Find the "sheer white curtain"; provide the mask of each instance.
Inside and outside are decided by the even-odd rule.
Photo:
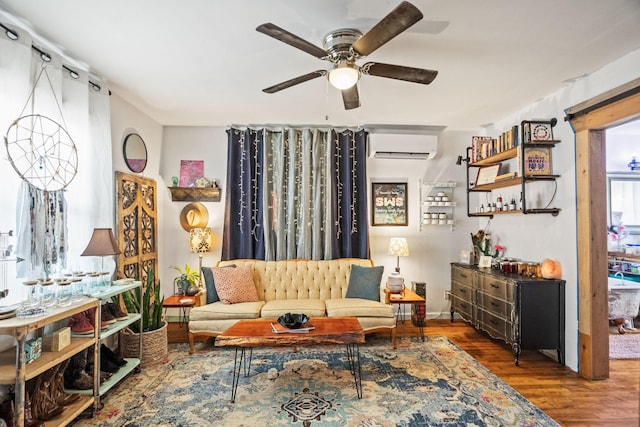
[[[23,115],[38,114],[49,118],[62,125],[72,138],[77,150],[78,158],[77,174],[66,189],[65,196],[68,208],[68,240],[67,267],[88,270],[93,260],[78,257],[89,241],[94,227],[114,227],[114,196],[112,166],[109,98],[107,85],[97,77],[91,75],[91,81],[98,85],[89,83],[90,78],[87,72],[79,68],[74,61],[59,56],[40,46],[53,59],[46,64],[46,75],[41,76],[31,98],[30,94],[43,65],[40,54],[32,48],[32,38],[29,33],[5,21],[6,16],[0,14],[0,21],[19,35],[18,40],[12,40],[0,27],[0,91],[2,98],[0,105],[0,131],[4,136],[14,120]],[[6,148],[2,148],[0,179],[3,189],[0,201],[0,231],[17,230],[18,192],[22,180],[9,161]],[[19,301],[24,297],[25,291],[21,285],[22,278],[15,279],[15,271],[8,271],[10,293],[8,302]],[[74,71],[76,79],[63,65]],[[16,266],[12,263],[8,263],[12,269]],[[16,244],[16,236],[12,243]]]
[[[330,130],[288,128],[280,130],[264,130],[264,155],[266,168],[263,172],[263,185],[262,190],[267,209],[263,210],[265,238],[265,259],[270,260],[295,259],[327,259],[331,257],[332,251],[331,226],[326,223],[331,220],[331,206],[332,188],[331,183],[332,151],[330,145]]]

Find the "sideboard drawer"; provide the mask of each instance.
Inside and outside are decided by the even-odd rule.
[[[511,313],[513,305],[510,303],[505,301],[483,293],[484,292],[478,292],[476,296],[477,304],[480,308],[508,319],[512,318],[511,317]]]
[[[466,286],[458,282],[453,281],[452,284],[452,294],[460,299],[470,302],[473,302],[472,295],[473,291],[471,287]]]
[[[457,281],[466,285],[472,288],[473,282],[473,272],[469,269],[463,269],[459,267],[453,267],[451,272],[453,281]]]
[[[488,275],[483,275],[480,281],[480,289],[485,293],[504,300],[511,301],[513,300],[513,286],[511,282],[494,276]]]
[[[481,309],[477,309],[477,318],[479,326],[492,336],[494,338],[503,340],[509,343],[513,343],[512,332],[512,324],[503,318]]]
[[[464,319],[472,323],[474,318],[473,313],[473,305],[471,302],[459,299],[454,295],[451,300],[451,309],[459,314]]]

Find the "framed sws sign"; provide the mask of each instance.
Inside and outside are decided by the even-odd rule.
[[[372,184],[372,204],[371,208],[372,216],[372,226],[408,226],[407,209],[407,183],[384,183],[376,182]]]

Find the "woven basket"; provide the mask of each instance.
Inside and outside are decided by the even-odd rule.
[[[168,354],[167,322],[164,322],[163,326],[156,330],[142,333],[142,355],[140,364],[142,368],[160,364],[167,358]],[[140,334],[136,333],[125,327],[120,335],[120,348],[121,356],[127,358],[137,358],[140,356],[139,347]]]

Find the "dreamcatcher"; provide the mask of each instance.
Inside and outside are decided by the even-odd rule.
[[[18,225],[18,232],[31,232],[29,236],[19,237],[17,250],[24,260],[28,259],[29,267],[19,265],[19,275],[35,268],[42,268],[45,278],[48,278],[51,264],[66,265],[66,205],[63,192],[76,175],[78,164],[77,150],[71,137],[63,126],[51,118],[38,114],[23,115],[30,102],[33,112],[35,103],[34,93],[40,79],[44,75],[53,94],[62,122],[66,126],[60,105],[46,67],[43,61],[41,69],[19,117],[10,126],[4,138],[8,159],[14,169],[27,185],[23,185],[23,202],[18,205],[30,207],[30,216],[23,212],[18,217],[18,221],[30,221],[30,224]],[[30,248],[20,247],[21,241]]]
[[[78,163],[77,151],[74,142],[63,126],[50,118],[38,114],[22,115],[30,101],[34,102],[34,92],[41,77],[45,75],[55,99],[62,120],[65,125],[61,109],[46,68],[44,63],[19,118],[11,124],[4,138],[9,161],[14,169],[23,180],[44,191],[54,191],[66,188],[76,175]]]

